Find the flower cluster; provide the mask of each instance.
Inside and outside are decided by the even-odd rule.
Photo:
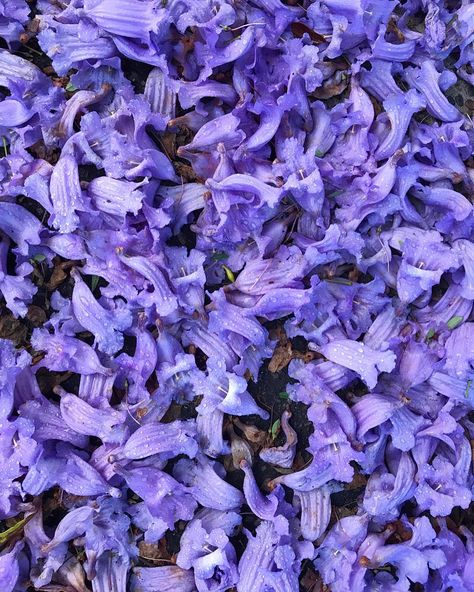
[[[474,536],[468,510],[473,496],[474,382],[474,126],[470,117],[474,79],[474,4],[468,0],[10,0],[0,0],[0,286],[2,318],[25,331],[19,336],[0,328],[0,591],[88,592],[296,592],[302,574],[310,572],[333,592],[409,591],[416,582],[430,592],[474,592]],[[288,387],[272,394],[282,416],[255,394],[280,349],[291,353],[278,370]],[[356,491],[352,504],[340,516],[336,497]]]

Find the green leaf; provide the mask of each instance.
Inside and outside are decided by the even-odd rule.
[[[69,81],[65,88],[67,92],[73,92],[77,90],[77,88],[70,82]]]
[[[465,391],[465,398],[469,398],[469,393],[471,386],[472,383],[472,379],[470,379],[467,381],[467,385]]]
[[[456,13],[448,22],[446,26],[446,27],[450,27],[457,21],[458,17],[458,16]]]
[[[33,257],[33,261],[40,263],[46,260],[46,257],[42,254],[37,254]]]
[[[425,337],[425,341],[429,341],[430,340],[434,337],[435,333],[434,329],[430,328]]]
[[[315,156],[320,158],[324,156],[325,152],[321,150],[316,150],[315,155]]]
[[[13,525],[13,526],[2,532],[0,532],[0,545],[1,545],[5,544],[12,535],[19,531],[23,528],[27,521],[27,520],[28,519],[24,518]]]
[[[283,391],[278,394],[278,395],[280,399],[287,400],[289,399],[289,394],[285,391]]]
[[[269,431],[272,439],[273,440],[276,438],[279,432],[281,427],[281,423],[280,419],[277,419],[272,425]]]
[[[343,278],[328,278],[327,277],[326,282],[343,285],[350,286],[354,285],[353,284],[353,282],[347,279]]]
[[[224,252],[217,251],[211,256],[212,260],[216,262],[221,261],[228,259],[228,254]]]
[[[447,325],[450,330],[452,330],[459,326],[463,321],[464,320],[463,316],[453,316],[452,318],[448,320]]]
[[[222,265],[223,268],[225,272],[227,278],[231,283],[235,282],[235,276],[231,269],[225,265]]]
[[[2,141],[3,145],[4,155],[5,157],[8,156],[8,149],[7,145],[6,138],[5,136],[2,136]]]
[[[100,277],[96,275],[92,275],[91,278],[91,290],[93,293],[96,289],[98,285],[100,278]]]

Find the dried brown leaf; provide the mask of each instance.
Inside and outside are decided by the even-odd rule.
[[[27,313],[27,318],[34,327],[38,327],[42,326],[45,322],[47,317],[44,309],[38,306],[31,304],[33,305],[29,305]]]
[[[174,563],[171,559],[171,557],[167,549],[166,541],[163,537],[158,543],[154,544],[144,543],[146,542],[142,541],[138,544],[139,554],[140,557],[158,565],[172,564]]]
[[[12,340],[17,346],[25,342],[27,334],[27,327],[19,320],[14,318],[12,314],[4,307],[0,312],[0,338]]]
[[[317,44],[325,43],[326,41],[325,37],[312,29],[307,25],[301,22],[293,22],[291,25],[291,32],[295,37],[300,38],[304,36],[304,34],[308,34],[312,41]]]
[[[307,566],[300,581],[301,590],[305,592],[324,592],[328,590],[322,581],[320,575],[316,572],[311,564],[307,561]]]
[[[53,261],[54,266],[53,271],[49,280],[47,284],[47,288],[52,291],[58,288],[68,277],[69,271],[76,263],[75,261],[62,261],[58,258],[54,258]]]
[[[268,366],[268,370],[273,373],[277,373],[284,369],[295,356],[292,350],[292,347],[290,342],[283,345],[277,345]]]
[[[340,80],[336,80],[332,79],[327,81],[320,87],[315,90],[312,94],[315,98],[320,99],[328,99],[332,97],[339,96],[348,86],[350,80],[349,77],[344,77]]]

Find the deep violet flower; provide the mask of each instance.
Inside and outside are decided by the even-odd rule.
[[[243,501],[243,497],[242,493],[223,479],[225,472],[221,463],[209,461],[206,457],[202,456],[193,461],[186,459],[179,460],[175,466],[173,473],[177,480],[183,483],[188,487],[191,494],[198,503],[205,507],[220,510],[231,510],[239,508]]]
[[[23,542],[18,542],[13,549],[0,555],[0,582],[6,592],[13,592],[16,586],[19,575],[19,568],[17,556],[23,547]]]
[[[190,521],[181,539],[181,547],[177,559],[177,564],[184,569],[193,569],[197,589],[201,592],[224,590],[237,583],[238,579],[236,551],[229,539],[235,532],[241,521],[241,517],[233,512],[226,512],[215,510],[204,509],[199,511],[194,519]]]
[[[346,340],[336,340],[329,343],[321,348],[323,355],[329,360],[352,370],[359,374],[369,388],[375,388],[379,372],[389,372],[393,370],[395,366],[395,355],[392,351],[384,352],[377,352],[368,347],[354,341]]]
[[[430,592],[474,592],[474,537],[464,525],[473,498],[474,368],[473,125],[468,94],[474,79],[474,6],[466,0],[307,0],[163,0],[2,0],[0,10],[0,592],[226,592],[294,592],[313,577],[333,592],[406,591],[418,585]]]
[[[149,423],[138,428],[128,439],[123,448],[123,452],[119,456],[130,460],[134,460],[148,457],[156,454],[173,453],[172,455],[185,454],[191,458],[195,456],[198,450],[197,444],[195,440],[195,427],[193,422],[182,422],[176,421],[169,424]]]
[[[98,348],[107,353],[114,353],[121,348],[123,341],[123,336],[121,331],[127,328],[131,325],[131,315],[130,311],[119,304],[115,310],[107,310],[101,306],[80,276],[79,272],[74,272],[75,285],[72,298],[72,305],[73,313],[77,320],[83,327],[91,332],[95,337],[97,342]]]
[[[287,411],[284,411],[281,419],[281,428],[287,441],[281,446],[263,448],[259,454],[261,459],[265,461],[283,468],[291,468],[296,453],[297,439],[297,434],[290,424],[291,413]]]
[[[153,567],[140,567],[134,568],[131,580],[131,590],[134,592],[151,592],[158,589],[163,592],[194,592],[195,588],[195,582],[192,570],[185,570],[175,565],[171,566]]]

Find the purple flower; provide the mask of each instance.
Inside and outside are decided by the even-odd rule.
[[[259,115],[259,124],[256,130],[248,139],[245,144],[245,150],[252,151],[260,149],[272,140],[280,125],[283,114],[283,110],[270,98],[256,102],[252,109],[255,113]]]
[[[109,0],[93,1],[86,0],[84,7],[86,15],[94,21],[97,25],[113,35],[135,38],[147,38],[150,32],[156,29],[163,15],[163,10],[156,10],[153,2],[147,2],[143,3],[136,1],[129,4],[123,3],[119,5],[115,4]]]
[[[196,517],[190,522],[183,533],[180,543],[181,547],[177,557],[177,564],[184,569],[193,569],[197,589],[201,592],[223,591],[236,584],[238,580],[236,552],[229,539],[241,522],[240,516],[233,512],[226,512],[204,509],[197,513]]]
[[[73,275],[75,283],[72,299],[72,305],[74,314],[78,322],[86,329],[94,335],[99,349],[107,353],[114,353],[122,347],[123,341],[123,336],[121,332],[126,329],[131,325],[131,314],[129,310],[118,304],[114,310],[104,309],[93,295],[83,280],[78,272],[74,270]]]
[[[198,451],[198,447],[195,439],[196,431],[193,421],[175,421],[171,423],[156,423],[152,422],[138,428],[127,440],[118,458],[122,459],[134,460],[146,458],[154,455],[159,454],[166,458],[176,456],[180,454],[185,454],[191,458],[195,457]]]
[[[19,541],[15,545],[11,550],[0,555],[0,583],[5,592],[12,592],[15,590],[20,571],[17,557],[24,545],[23,542]]]
[[[179,149],[179,155],[192,159],[194,153],[207,152],[211,152],[218,144],[222,144],[227,148],[232,148],[238,145],[245,137],[244,133],[239,129],[240,121],[236,116],[230,114],[215,118],[208,123],[204,124],[194,137],[191,143],[184,146]]]
[[[186,224],[191,214],[196,211],[204,208],[205,202],[206,187],[199,183],[187,183],[180,186],[160,187],[159,191],[159,195],[163,197],[163,207],[168,207],[168,202],[170,202],[169,207],[171,207],[173,228],[175,232],[179,232],[183,225]]]
[[[0,454],[3,470],[0,479],[2,490],[0,498],[0,515],[4,518],[14,515],[18,512],[18,506],[22,492],[18,479],[26,473],[29,467],[34,465],[41,452],[41,447],[33,437],[34,427],[31,422],[23,418],[19,418],[12,422],[3,423],[0,440]]]
[[[441,242],[441,235],[428,232],[419,234],[412,238],[407,238],[399,245],[404,255],[399,268],[397,278],[397,286],[400,298],[405,303],[410,303],[424,292],[429,290],[440,281],[442,274],[446,271],[458,267],[457,255],[448,246]]]
[[[442,518],[455,510],[455,523],[461,523],[472,500],[472,466],[474,353],[470,344],[474,293],[472,123],[458,96],[473,79],[474,8],[467,2],[432,0],[349,0],[217,2],[206,0],[111,0],[37,1],[32,12],[24,0],[3,0],[0,11],[0,111],[0,313],[0,519],[0,580],[6,590],[82,591],[295,592],[313,564],[323,584],[334,592],[404,591],[420,585],[430,592],[474,592],[474,538],[466,529]],[[367,484],[344,518],[334,508],[343,496],[357,495],[361,478]],[[277,416],[282,418],[278,438],[271,442],[266,429],[275,433]]]
[[[284,411],[281,418],[281,429],[285,435],[286,441],[282,446],[263,448],[259,454],[260,458],[266,462],[284,468],[291,468],[296,453],[297,439],[297,434],[294,429],[290,426],[289,421],[291,414],[289,411]]]
[[[390,472],[384,467],[377,469],[369,478],[364,496],[363,506],[365,511],[376,518],[385,522],[398,517],[401,504],[412,497],[416,486],[415,481],[415,465],[408,453],[402,453],[399,459],[397,470],[395,475]]]
[[[176,98],[175,86],[170,78],[159,68],[153,68],[147,78],[144,91],[144,95],[150,104],[152,112],[161,114],[168,119],[175,118]]]
[[[349,465],[350,452],[348,458],[343,460],[341,464],[347,473],[348,469],[348,475],[337,475],[337,465],[332,463],[322,455],[322,459],[313,458],[308,466],[299,471],[287,474],[277,477],[270,482],[269,486],[274,486],[282,484],[296,491],[308,492],[323,487],[332,480],[338,478],[347,481],[352,481],[353,470]],[[337,445],[334,445],[338,451]]]
[[[143,183],[135,183],[104,177],[99,177],[92,180],[89,184],[87,190],[93,204],[98,210],[119,217],[122,221],[128,212],[137,214],[142,205],[143,196],[142,192],[138,189]]]
[[[78,396],[89,404],[98,408],[108,408],[113,392],[113,386],[116,379],[116,372],[111,372],[106,374],[99,373],[93,374],[83,374],[80,379],[78,392]]]
[[[381,160],[392,156],[401,146],[411,118],[414,114],[425,106],[425,101],[415,90],[411,89],[407,93],[390,95],[384,102],[384,107],[386,111],[382,119],[386,125],[386,130],[375,153],[376,160]]]
[[[170,288],[168,280],[159,267],[150,260],[142,256],[128,256],[122,255],[119,251],[118,255],[120,260],[127,266],[145,278],[154,291],[151,292],[147,289],[143,289],[139,295],[140,301],[146,306],[155,306],[158,315],[165,316],[173,312],[177,306],[176,297]]]
[[[451,284],[441,298],[437,302],[432,305],[427,306],[417,312],[416,317],[420,323],[425,323],[442,330],[445,329],[448,323],[452,322],[451,319],[455,318],[456,320],[468,318],[471,312],[473,305],[471,301],[461,295],[462,290],[460,286],[456,284]]]
[[[396,65],[389,61],[374,59],[370,62],[372,69],[368,70],[362,66],[360,72],[361,84],[369,93],[382,102],[386,100],[390,95],[402,92],[400,88],[396,83],[393,74],[396,69]]]
[[[185,109],[199,105],[199,101],[205,98],[217,98],[230,105],[236,104],[237,96],[235,90],[231,85],[217,82],[213,80],[206,81],[208,82],[197,84],[190,82],[181,82],[179,90],[179,104]],[[152,72],[147,80],[147,85],[150,78]],[[161,74],[160,78],[164,76]]]
[[[464,269],[464,277],[461,283],[463,296],[468,299],[472,299],[474,292],[474,247],[470,241],[463,239],[459,239],[453,243],[454,249],[458,252],[460,260]]]
[[[255,259],[248,262],[238,276],[236,280],[233,284],[232,288],[249,295],[262,295],[270,292],[275,289],[282,287],[289,288],[299,288],[303,286],[301,280],[305,273],[305,263],[304,258],[297,247],[289,248],[282,246],[274,257],[269,259]]]
[[[182,459],[177,462],[174,468],[173,473],[176,479],[185,484],[196,501],[206,508],[210,508],[218,510],[232,510],[240,507],[243,501],[243,497],[240,491],[226,482],[222,477],[226,474],[221,463],[208,461],[204,456],[200,456],[194,461],[186,459]]]
[[[0,9],[0,34],[7,42],[13,46],[17,44],[21,34],[24,29],[24,25],[28,22],[29,8],[24,0],[6,0]]]
[[[407,345],[400,359],[400,363],[399,370],[401,379],[404,387],[409,388],[425,382],[430,377],[434,370],[435,363],[437,362],[437,356],[425,343],[410,341]]]
[[[460,447],[459,458],[450,459],[444,455],[439,454],[435,456],[431,463],[423,462],[425,455],[421,456],[417,461],[419,465],[417,475],[418,484],[414,494],[421,510],[429,507],[434,516],[447,516],[455,506],[468,507],[472,499],[472,494],[466,481],[471,459],[471,453],[467,441],[463,440]]]
[[[194,592],[195,588],[195,581],[192,570],[185,570],[176,565],[156,567],[134,567],[131,579],[131,592],[152,592],[157,589],[163,592]]]
[[[434,187],[427,190],[424,188],[416,191],[412,191],[413,195],[429,206],[442,211],[447,210],[448,214],[457,221],[462,221],[472,214],[473,209],[471,203],[461,194],[448,188]]]
[[[298,576],[301,560],[312,555],[312,545],[298,542],[290,532],[288,520],[282,516],[278,516],[274,521],[264,521],[258,526],[254,535],[247,531],[246,533],[248,540],[246,548],[239,562],[239,581],[237,585],[238,592],[248,592],[252,591],[263,592],[267,585],[274,587],[281,585],[281,589],[289,592],[298,586]]]
[[[411,86],[420,91],[426,97],[426,108],[429,113],[445,122],[450,122],[458,120],[461,116],[460,112],[451,104],[443,94],[440,88],[440,80],[441,76],[436,69],[434,62],[431,60],[423,60],[420,68],[407,68],[405,71],[405,77]],[[449,83],[450,84],[446,85],[447,79],[444,75],[445,88],[456,82],[456,76],[450,72]],[[447,70],[444,74],[448,74]]]
[[[4,424],[13,409],[14,403],[14,392],[15,382],[22,369],[28,365],[31,359],[28,353],[25,351],[18,353],[14,348],[12,342],[4,339],[0,339],[0,359],[1,363],[0,376],[0,426]]]
[[[77,164],[75,160],[72,156],[66,155],[61,157],[55,166],[52,173],[50,183],[50,193],[53,210],[51,221],[54,227],[65,233],[71,232],[75,230],[79,223],[79,219],[76,213],[77,210],[82,211],[86,210],[86,205],[82,195]]]
[[[171,281],[177,294],[179,304],[187,313],[192,315],[196,311],[202,311],[204,308],[204,287],[206,280],[205,273],[203,265],[206,257],[202,252],[194,249],[188,254],[185,248],[178,249],[173,249],[168,252],[168,258],[172,272],[172,276]]]
[[[398,582],[407,587],[413,582],[426,583],[429,573],[429,568],[436,569],[444,565],[446,560],[443,552],[435,547],[435,532],[431,526],[427,517],[416,518],[413,526],[406,522],[406,526],[412,530],[412,536],[409,542],[389,545],[379,546],[369,558],[369,565],[375,567],[379,565],[392,564],[395,568]]]
[[[470,592],[473,586],[472,573],[471,571],[473,563],[473,543],[472,534],[464,527],[460,526],[460,531],[467,540],[466,545],[458,535],[448,529],[445,520],[439,519],[441,530],[437,537],[437,543],[443,552],[446,558],[446,563],[434,572],[430,574],[429,583],[435,591],[441,590],[445,587],[450,586],[463,592]]]
[[[37,291],[29,276],[33,270],[32,264],[26,262],[17,266],[15,270],[15,275],[9,274],[7,268],[7,263],[8,249],[11,243],[7,240],[0,242],[0,290],[5,300],[8,307],[16,317],[25,315],[27,311],[27,305]]]
[[[0,203],[0,228],[11,240],[17,244],[18,251],[23,255],[27,255],[29,250],[29,245],[38,245],[42,242],[39,234],[41,230],[41,223],[36,217],[21,206],[14,203],[4,201]]]
[[[134,329],[133,333],[136,339],[136,345],[133,357],[123,353],[118,356],[115,360],[120,368],[120,376],[126,381],[124,386],[127,390],[127,401],[133,404],[143,402],[148,400],[150,395],[146,386],[149,379],[154,376],[157,360],[156,342],[148,330],[141,329]]]
[[[128,533],[130,520],[124,512],[124,504],[119,500],[108,497],[101,497],[92,505],[81,506],[72,510],[59,522],[53,539],[42,548],[46,550],[62,549],[63,562],[68,548],[63,543],[76,539],[75,544],[84,547],[86,556],[85,569],[88,579],[92,581],[95,589],[106,592],[106,581],[122,582],[116,589],[122,590],[130,564],[130,560],[136,557],[137,550]]]
[[[198,408],[198,412],[202,414],[206,414],[217,408],[226,413],[236,415],[245,415],[258,414],[264,419],[268,418],[268,413],[258,407],[254,399],[247,390],[247,383],[246,379],[233,373],[227,372],[222,369],[222,365],[219,361],[215,362],[211,360],[208,364],[208,375],[199,382],[196,387],[198,393],[203,394],[203,398]]]
[[[364,438],[368,431],[376,427],[381,425],[391,417],[395,412],[399,408],[403,405],[402,401],[386,395],[372,393],[364,396],[353,406],[352,411],[356,419],[358,428],[357,430],[358,438]]]
[[[0,127],[14,127],[19,126],[27,122],[31,118],[33,114],[26,106],[26,105],[15,100],[6,99],[0,103]]]
[[[93,407],[75,395],[60,390],[58,386],[56,393],[61,395],[60,407],[61,415],[67,425],[76,432],[81,434],[94,436],[100,438],[103,442],[107,442],[111,443],[120,442],[126,437],[127,431],[124,424],[126,415],[124,411],[118,411],[110,407],[105,407],[98,409]]]
[[[224,414],[219,408],[215,408],[212,412],[204,414],[198,414],[196,421],[196,426],[200,448],[209,457],[214,458],[229,452],[229,447],[223,436],[223,428]]]
[[[471,362],[474,361],[474,353],[471,346],[472,340],[472,335],[474,327],[474,323],[463,323],[461,326],[453,330],[447,340],[445,346],[446,350],[445,359],[445,370],[452,376],[462,379],[466,378],[471,369]]]
[[[97,561],[94,567],[96,573],[92,581],[93,592],[106,592],[112,587],[117,590],[126,590],[130,565],[130,561],[125,561],[114,553],[109,551],[101,555]]]
[[[416,43],[414,40],[408,40],[405,42],[396,44],[387,42],[385,39],[386,30],[386,26],[382,26],[378,36],[373,45],[373,54],[375,58],[395,62],[400,62],[409,61],[409,59],[415,51]]]
[[[333,488],[329,484],[324,486],[307,492],[301,491],[295,491],[295,496],[301,509],[301,533],[304,539],[311,541],[315,541],[323,535],[329,525],[331,514],[331,502],[330,495]]]
[[[97,92],[81,90],[77,92],[68,100],[63,112],[58,129],[58,135],[68,138],[74,133],[73,127],[75,118],[83,108],[100,101],[107,95],[110,89],[109,85],[104,84],[102,88]]]
[[[39,364],[39,367],[43,366],[53,371],[70,371],[79,374],[111,374],[111,370],[102,366],[95,350],[86,343],[76,338],[59,333],[50,334],[46,329],[34,329],[31,341],[34,348],[38,351],[42,351],[46,354]]]
[[[117,472],[125,479],[128,487],[143,499],[147,508],[152,516],[161,519],[172,530],[176,521],[181,519],[186,520],[191,518],[196,506],[192,496],[192,491],[183,486],[168,474],[152,466],[138,466],[125,469],[116,467]]]
[[[209,316],[209,329],[227,340],[232,336],[235,342],[232,344],[234,351],[238,341],[236,336],[240,336],[246,345],[259,346],[264,344],[266,337],[266,330],[259,324],[257,320],[251,317],[246,317],[242,315],[240,307],[234,305],[227,302],[224,293],[219,291],[213,295],[213,300],[216,305],[216,309],[211,312]]]
[[[396,357],[394,353],[390,351],[381,352],[373,350],[369,347],[355,341],[344,339],[333,341],[320,348],[321,353],[329,360],[356,372],[360,375],[369,388],[373,388],[377,385],[378,374],[381,372],[391,372],[395,366]]]
[[[96,496],[108,494],[114,497],[120,497],[120,491],[110,486],[100,474],[85,460],[75,453],[72,449],[65,446],[58,445],[56,450],[60,460],[57,474],[53,467],[56,464],[52,458],[45,459],[44,470],[46,473],[51,466],[50,478],[52,482],[57,484],[69,493],[82,496]]]
[[[244,479],[243,490],[247,504],[255,515],[264,520],[272,520],[277,510],[279,501],[277,496],[274,492],[267,496],[263,495],[260,490],[253,474],[252,469],[247,460],[243,459],[239,464],[244,473]]]
[[[326,584],[331,586],[335,592],[341,592],[350,589],[352,582],[352,574],[358,558],[358,550],[367,535],[368,519],[367,515],[345,517],[338,521],[326,535],[318,549],[314,563]],[[359,590],[363,589],[359,585]]]
[[[63,75],[72,67],[80,66],[90,60],[104,59],[116,55],[117,51],[115,46],[111,39],[100,35],[98,29],[90,26],[88,31],[84,31],[85,35],[83,34],[83,27],[78,24],[66,24],[54,22],[54,30],[51,28],[46,28],[40,32],[38,38],[42,48],[53,60],[55,70],[58,74]],[[60,43],[61,51],[56,48]]]
[[[59,407],[45,398],[41,396],[31,400],[27,401],[21,405],[19,411],[22,417],[31,421],[35,429],[35,439],[40,443],[49,440],[58,440],[70,443],[81,448],[86,447],[88,439],[83,435],[70,428],[64,421],[61,415]]]

